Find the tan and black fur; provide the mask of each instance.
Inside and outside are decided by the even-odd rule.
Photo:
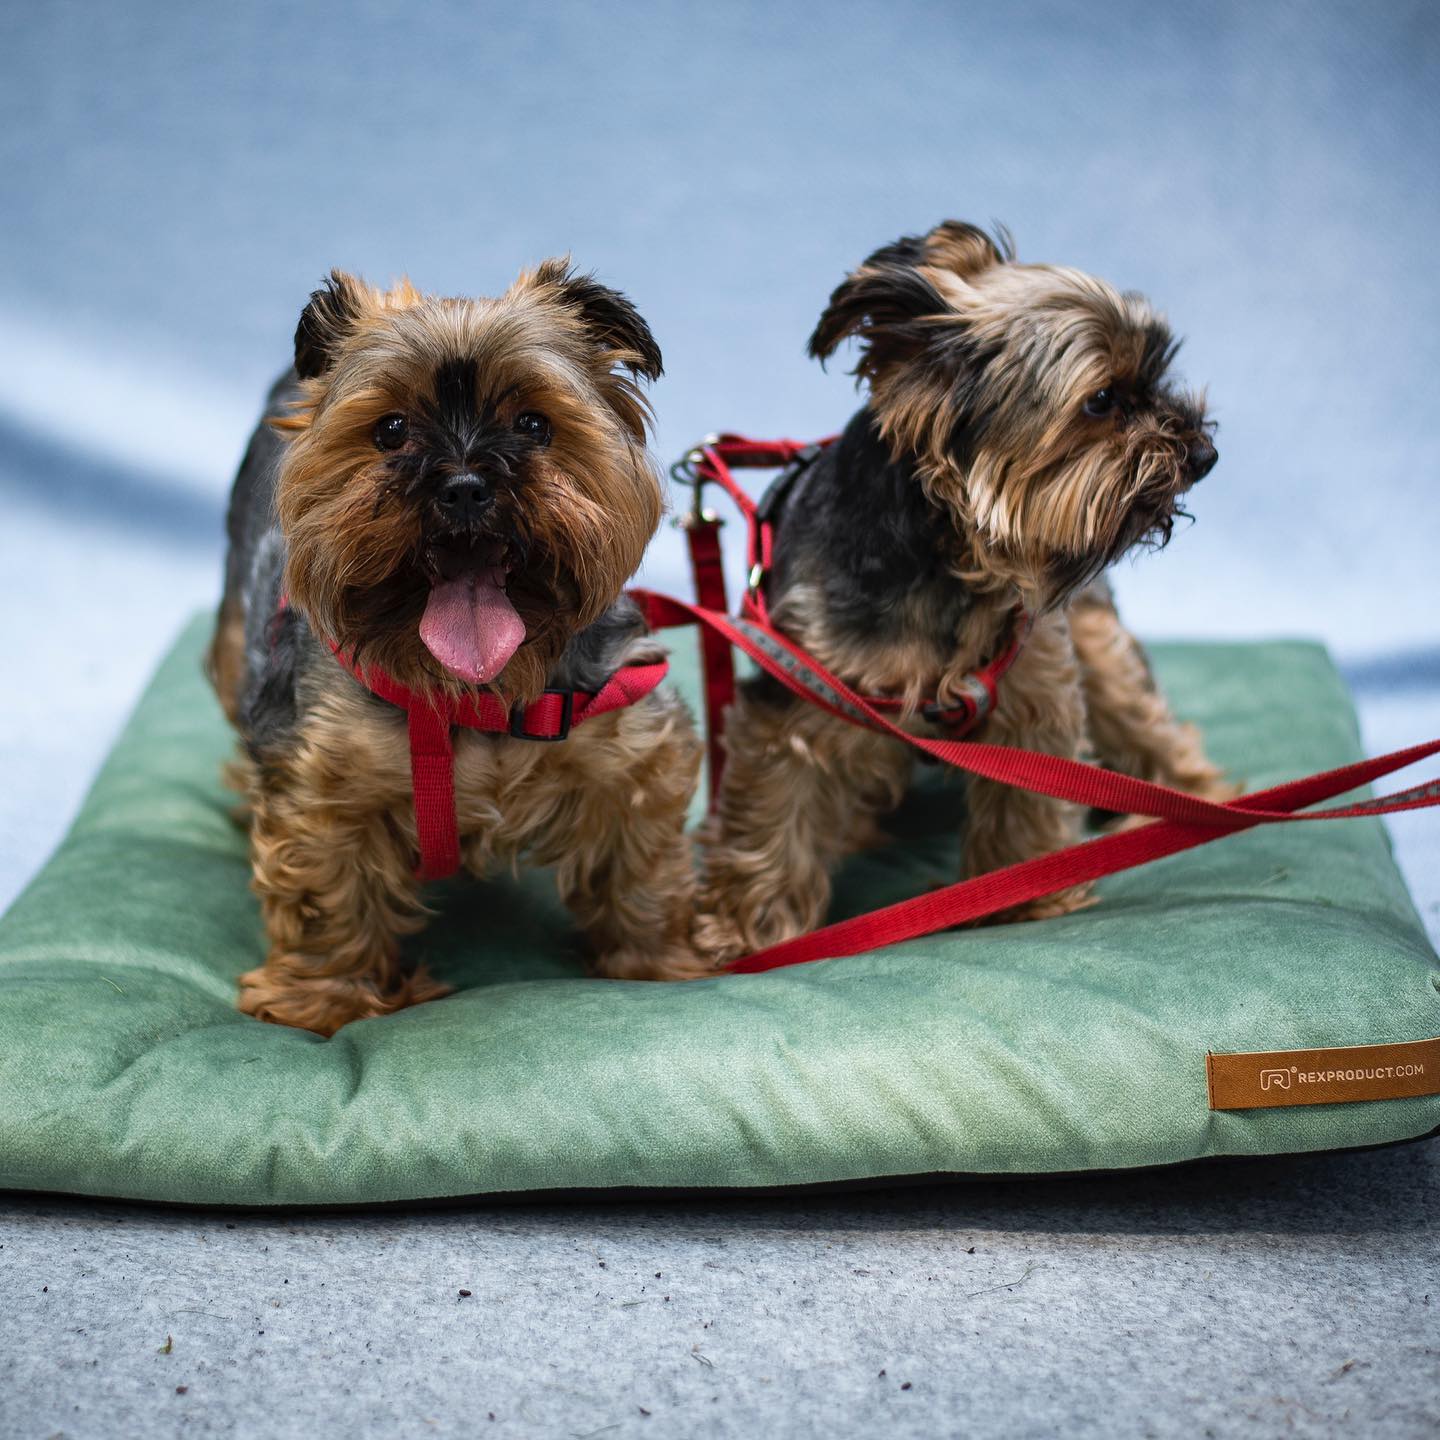
[[[233,776],[248,801],[253,873],[270,948],[264,965],[241,978],[240,1008],[260,1018],[329,1034],[348,1022],[442,995],[446,988],[402,958],[400,940],[424,926],[405,714],[364,689],[333,657],[332,641],[414,690],[464,688],[420,641],[418,629],[431,584],[473,565],[504,566],[508,599],[525,624],[525,639],[493,682],[497,694],[524,703],[547,687],[595,690],[622,664],[661,656],[624,589],[659,521],[663,496],[647,447],[648,407],[635,382],[659,376],[662,359],[646,324],[626,298],[552,259],[493,300],[424,297],[406,283],[383,293],[339,272],[311,298],[297,329],[295,369],[278,383],[238,475],[230,512],[227,581],[209,666],[222,702],[244,741]],[[555,866],[561,894],[590,939],[599,975],[675,979],[700,970],[689,945],[694,880],[684,823],[700,752],[684,706],[663,688],[630,707],[591,718],[555,745],[461,730],[454,736],[456,805],[465,867],[478,875],[523,861]],[[457,477],[484,489],[484,509],[446,510],[436,496]]]
[[[1168,374],[1176,346],[1163,320],[1140,298],[1073,269],[1016,263],[1009,239],[953,220],[877,251],[834,291],[809,344],[822,362],[846,339],[857,338],[868,400],[841,437],[788,484],[766,594],[774,623],[859,692],[909,699],[908,726],[935,735],[917,708],[923,698],[953,701],[960,680],[999,653],[1018,604],[1036,618],[1026,646],[1002,682],[1000,706],[983,731],[985,741],[1088,759],[1211,797],[1233,794],[1189,727],[1177,723],[1153,683],[1142,649],[1119,621],[1102,572],[1131,547],[1167,541],[1182,498],[1216,461],[1203,400],[1174,386]],[[697,938],[717,962],[808,930],[824,918],[834,864],[876,834],[876,819],[897,803],[909,778],[911,752],[899,742],[830,717],[763,678],[744,685],[726,724],[727,767],[716,813],[709,823]],[[1077,838],[1082,817],[1066,803],[974,779],[967,783],[963,873],[974,876],[1060,847]],[[1061,914],[1089,901],[1078,888],[1037,902],[1009,919]]]

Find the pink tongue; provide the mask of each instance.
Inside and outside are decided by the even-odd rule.
[[[434,583],[420,627],[420,637],[433,656],[453,674],[472,683],[487,683],[497,676],[525,638],[525,627],[504,591],[505,572],[497,568],[459,579]]]

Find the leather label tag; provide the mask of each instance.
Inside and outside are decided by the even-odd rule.
[[[1206,1058],[1210,1109],[1235,1110],[1396,1099],[1440,1094],[1440,1038],[1408,1042],[1272,1052],[1209,1053]]]

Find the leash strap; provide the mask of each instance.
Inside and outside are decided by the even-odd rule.
[[[753,622],[716,613],[647,590],[631,591],[656,629],[696,624],[715,629],[793,693],[844,719],[884,733],[954,768],[979,777],[1091,808],[1168,820],[1231,832],[1254,824],[1330,817],[1278,814],[1265,791],[1225,803],[1210,801],[1164,786],[1068,758],[980,742],[931,739],[905,731],[781,634],[761,635]],[[1440,739],[1327,773],[1349,781],[1343,788],[1354,788],[1440,752]],[[1440,803],[1440,780],[1417,789],[1433,795],[1404,804],[1377,801],[1347,808],[1343,815],[1388,813]]]
[[[814,960],[861,953],[973,921],[1031,900],[1199,846],[1263,822],[1251,818],[1230,828],[1165,821],[1098,838],[825,927],[742,957],[728,968],[735,973],[756,973]],[[1440,804],[1440,782],[1434,782],[1380,800],[1303,814],[1276,813],[1271,821],[1327,820],[1381,815]],[[1252,794],[1246,800],[1293,808],[1355,788],[1357,767],[1348,768]],[[1383,774],[1412,762],[1407,751],[1384,757]],[[1417,748],[1425,756],[1440,752],[1440,741]]]
[[[1293,812],[1358,787],[1440,753],[1438,739],[1220,804],[1065,758],[968,741],[931,741],[901,729],[782,637],[766,637],[776,644],[764,645],[744,621],[649,592],[633,592],[657,629],[697,623],[723,636],[794,693],[853,723],[866,724],[967,773],[1092,808],[1154,817],[1159,823],[1091,840],[820,929],[741,958],[728,968],[737,973],[751,973],[876,949],[984,917],[1040,897],[1260,825],[1386,815],[1440,805],[1440,780],[1426,783],[1387,797],[1303,814]],[[776,658],[776,651],[789,652],[790,665]]]
[[[706,719],[708,770],[711,803],[716,798],[725,760],[723,737],[725,711],[735,698],[735,678],[732,648],[724,635],[712,629],[701,627],[700,638]],[[684,523],[698,602],[704,608],[723,612],[727,607],[719,532],[722,522],[705,512],[698,511]]]

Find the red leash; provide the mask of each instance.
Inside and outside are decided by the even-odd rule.
[[[1440,781],[1429,782],[1384,798],[1304,814],[1294,813],[1439,753],[1440,739],[1221,803],[1061,757],[958,739],[930,739],[910,734],[771,626],[760,587],[773,555],[773,520],[735,482],[731,466],[767,468],[792,464],[813,448],[791,441],[762,442],[722,435],[691,452],[675,473],[695,486],[696,502],[686,525],[696,577],[697,603],[691,604],[646,591],[634,591],[653,628],[698,624],[702,634],[713,792],[725,706],[735,695],[731,647],[738,648],[787,689],[843,719],[881,731],[956,769],[1091,808],[1154,817],[1158,823],[1088,841],[796,937],[736,961],[728,968],[743,974],[866,951],[951,927],[1262,824],[1382,815],[1440,805]],[[728,616],[718,540],[719,520],[701,505],[705,482],[720,483],[747,519],[750,573],[740,617]],[[1022,619],[1000,657],[975,675],[981,697],[961,724],[968,731],[990,712],[999,679],[1020,650],[1026,625]]]

